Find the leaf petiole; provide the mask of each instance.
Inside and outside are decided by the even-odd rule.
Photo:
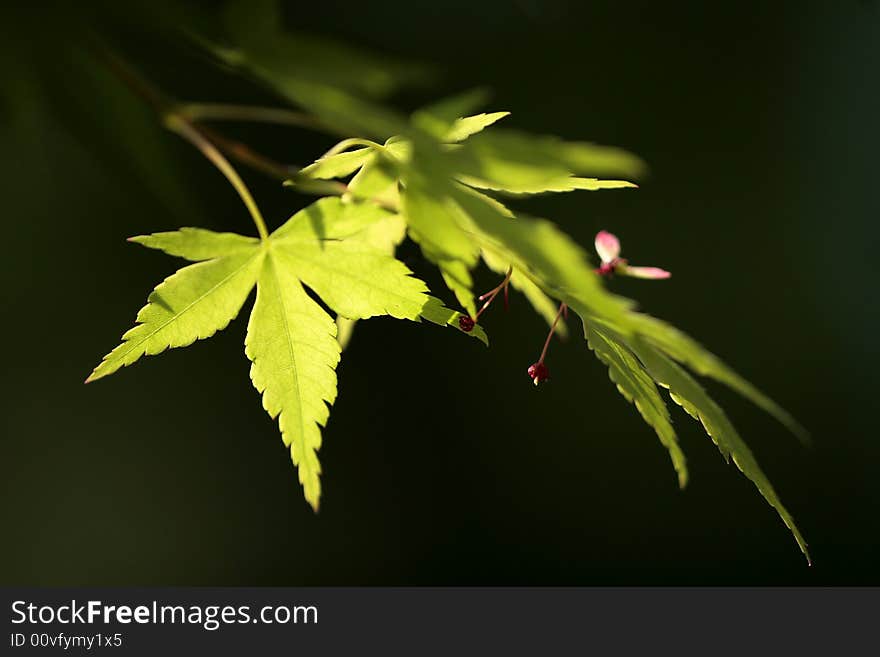
[[[194,146],[221,171],[236,191],[247,208],[255,224],[261,240],[266,241],[269,235],[267,227],[258,207],[246,185],[233,167],[217,148],[197,129],[183,117],[173,113],[167,113],[163,119],[166,127],[184,138]]]

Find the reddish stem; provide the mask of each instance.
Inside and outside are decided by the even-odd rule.
[[[481,302],[485,299],[485,302],[477,313],[475,320],[478,320],[480,316],[488,307],[499,293],[503,290],[505,293],[505,307],[507,307],[508,301],[508,285],[514,269],[510,267],[503,281],[497,286],[488,292],[478,297]]]
[[[538,363],[539,364],[543,364],[552,338],[555,333],[558,322],[563,314],[567,315],[567,306],[563,301],[560,305],[544,344]]]

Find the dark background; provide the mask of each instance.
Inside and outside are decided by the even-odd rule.
[[[632,262],[667,267],[675,276],[666,283],[613,280],[612,287],[696,336],[794,413],[813,433],[814,447],[806,450],[770,418],[720,386],[710,385],[759,459],[811,545],[815,566],[807,568],[786,528],[743,476],[726,464],[695,422],[673,409],[691,470],[691,485],[680,493],[666,453],[579,340],[553,344],[548,361],[555,378],[536,391],[524,373],[539,352],[547,328],[517,296],[509,313],[489,313],[490,351],[452,331],[383,319],[361,324],[341,364],[339,396],[323,438],[324,499],[318,516],[306,506],[287,455],[248,378],[243,317],[209,341],[149,359],[91,386],[81,381],[132,322],[147,293],[180,262],[126,243],[125,236],[189,225],[250,232],[249,219],[231,189],[199,153],[160,127],[154,114],[96,63],[87,48],[93,28],[115,41],[171,94],[191,100],[279,103],[270,93],[214,67],[192,49],[140,25],[136,7],[121,21],[106,8],[66,4],[5,4],[0,13],[0,172],[3,217],[3,344],[0,582],[8,584],[880,584],[878,507],[880,448],[876,427],[878,198],[880,7],[874,2],[682,3],[444,1],[290,4],[285,19],[293,27],[435,66],[436,82],[397,99],[402,110],[483,83],[494,91],[493,109],[510,109],[509,126],[622,146],[643,155],[653,172],[637,192],[580,193],[535,199],[519,206],[557,221],[585,246],[600,227],[618,232]],[[229,129],[284,161],[307,163],[334,141],[290,128]],[[249,171],[245,174],[273,227],[308,201]],[[443,288],[410,247],[401,256],[440,292]],[[478,288],[491,288],[496,278],[481,272]]]

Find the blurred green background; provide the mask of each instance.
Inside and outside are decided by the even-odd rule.
[[[679,3],[543,0],[420,3],[288,3],[287,25],[435,68],[436,82],[397,98],[403,109],[481,84],[494,90],[492,108],[512,110],[509,126],[627,147],[647,159],[653,172],[637,192],[581,193],[534,199],[518,206],[555,220],[584,245],[602,227],[618,233],[632,262],[667,267],[675,276],[667,283],[613,280],[611,286],[699,338],[796,415],[813,432],[814,447],[806,450],[771,419],[727,390],[711,385],[809,539],[815,564],[808,569],[787,530],[746,479],[724,461],[696,423],[673,409],[693,479],[682,493],[658,440],[611,386],[606,371],[577,339],[551,347],[552,382],[536,390],[524,372],[539,353],[547,329],[518,296],[509,313],[490,312],[485,323],[493,342],[489,350],[453,331],[382,319],[360,324],[340,367],[340,393],[324,437],[324,500],[318,516],[307,507],[274,423],[264,413],[248,378],[243,317],[209,341],[144,360],[105,381],[83,387],[83,378],[128,328],[152,287],[179,266],[178,260],[125,243],[126,236],[187,225],[251,232],[250,220],[231,188],[196,151],[160,127],[154,114],[98,64],[88,50],[93,30],[106,35],[171,94],[188,100],[280,103],[270,92],[215,67],[193,49],[149,27],[136,6],[5,3],[0,11],[0,169],[4,231],[3,339],[0,583],[7,584],[398,585],[417,584],[880,584],[880,445],[876,423],[878,198],[874,177],[880,144],[880,8],[875,2]],[[286,128],[223,126],[285,162],[308,163],[334,140]],[[249,171],[244,173],[274,227],[309,200]],[[447,299],[451,297],[410,246],[400,256]],[[497,278],[482,271],[477,288],[490,288]]]

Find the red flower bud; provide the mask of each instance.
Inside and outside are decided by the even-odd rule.
[[[543,362],[538,362],[531,365],[528,369],[528,375],[532,378],[534,383],[536,386],[540,383],[549,379],[549,370]]]

